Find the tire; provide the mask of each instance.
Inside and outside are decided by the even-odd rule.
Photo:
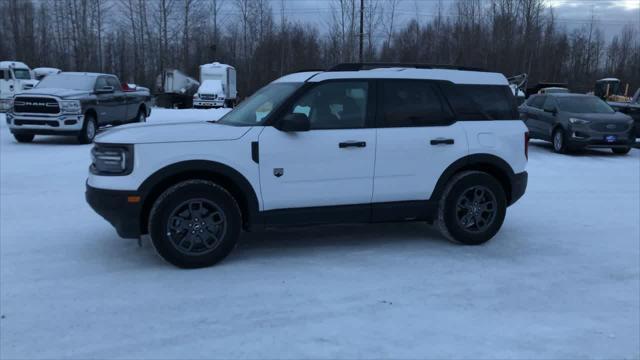
[[[86,115],[80,135],[78,135],[78,142],[82,144],[87,144],[92,143],[94,139],[97,132],[97,121],[93,115]]]
[[[33,134],[13,134],[13,135],[17,142],[22,143],[29,143],[33,141],[35,137],[35,135]]]
[[[443,236],[452,242],[467,245],[480,245],[491,239],[498,231],[502,225],[506,214],[506,196],[504,190],[499,182],[489,174],[479,171],[465,171],[455,175],[447,185],[439,202],[437,224]],[[480,195],[479,191],[482,191],[482,199],[476,199],[476,195]]]
[[[552,141],[553,148],[554,152],[559,153],[566,153],[568,150],[568,146],[564,132],[560,127],[553,132]]]
[[[139,110],[139,111],[134,122],[142,123],[146,122],[146,114],[145,109],[141,107]]]
[[[613,148],[611,149],[613,153],[621,155],[624,155],[629,153],[631,149],[631,147],[626,147],[624,148]]]
[[[236,201],[230,193],[222,187],[212,182],[203,180],[189,180],[174,185],[161,194],[152,207],[149,218],[149,227],[152,243],[160,257],[179,268],[198,268],[211,266],[222,260],[235,248],[240,234],[242,221],[239,207]]]

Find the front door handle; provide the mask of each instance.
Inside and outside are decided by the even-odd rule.
[[[344,142],[340,142],[339,144],[339,148],[358,147],[363,148],[361,147],[366,147],[366,142],[364,141],[348,141]]]
[[[439,139],[434,139],[430,140],[430,144],[433,145],[453,145],[454,143],[454,139],[450,139],[438,138]]]

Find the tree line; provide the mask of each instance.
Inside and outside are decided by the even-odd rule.
[[[163,69],[179,69],[197,78],[199,65],[215,61],[231,64],[238,70],[238,88],[241,96],[249,95],[259,87],[284,74],[303,69],[323,69],[338,63],[358,61],[360,30],[360,0],[330,0],[330,12],[318,12],[318,17],[324,17],[326,26],[314,26],[296,19],[302,10],[291,9],[289,0],[1,0],[0,5],[3,20],[0,24],[0,33],[9,35],[0,39],[0,59],[22,60],[32,67],[55,67],[70,71],[95,71],[118,74],[123,80],[155,88],[157,77]],[[595,79],[606,76],[619,77],[634,90],[640,86],[640,35],[631,23],[607,42],[596,16],[571,30],[561,24],[554,11],[541,0],[458,0],[445,4],[440,0],[433,11],[422,13],[417,8],[408,22],[400,7],[416,0],[364,0],[364,61],[451,64],[484,68],[510,75],[529,73],[530,82],[546,81],[567,82],[574,90],[584,92],[591,90]]]

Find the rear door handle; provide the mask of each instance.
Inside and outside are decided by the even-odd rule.
[[[347,141],[345,142],[340,142],[339,144],[339,148],[358,147],[362,148],[367,146],[365,141]]]
[[[439,139],[434,139],[430,140],[430,144],[433,145],[453,145],[454,143],[454,139],[450,139],[438,138]]]

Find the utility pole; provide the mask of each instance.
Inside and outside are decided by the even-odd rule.
[[[364,31],[363,33],[364,27],[364,0],[360,0],[360,23],[359,44],[359,62],[362,63],[363,61],[363,47]]]

